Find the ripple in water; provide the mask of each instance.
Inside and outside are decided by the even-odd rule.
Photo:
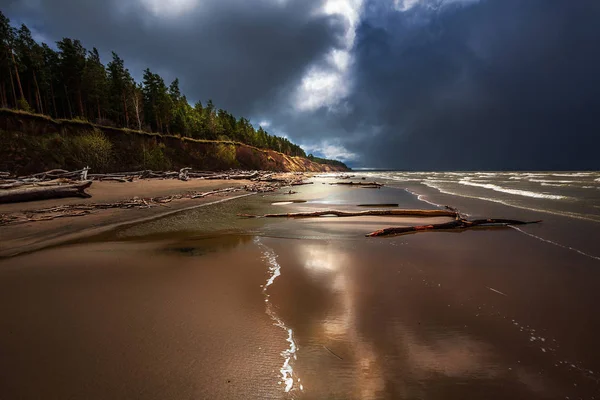
[[[302,391],[304,386],[300,383],[300,378],[294,379],[294,373],[292,364],[292,360],[296,360],[298,347],[295,342],[293,336],[293,330],[287,327],[282,319],[276,313],[272,304],[269,300],[268,288],[274,283],[275,279],[281,275],[281,267],[277,261],[277,254],[270,248],[262,243],[259,237],[255,237],[255,243],[262,249],[263,257],[268,266],[270,276],[263,288],[263,294],[265,298],[266,308],[266,313],[273,321],[275,325],[287,332],[287,340],[289,347],[281,353],[284,363],[280,369],[281,379],[280,383],[285,384],[285,392],[289,392],[295,390],[294,384],[297,383],[297,388]]]

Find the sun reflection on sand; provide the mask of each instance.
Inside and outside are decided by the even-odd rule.
[[[338,306],[331,309],[321,326],[324,340],[323,347],[330,342],[342,341],[351,345],[352,354],[344,356],[344,360],[352,363],[355,387],[352,392],[360,394],[360,398],[367,399],[376,398],[384,388],[385,383],[383,379],[382,367],[378,361],[378,357],[371,344],[361,339],[357,325],[355,299],[355,287],[352,272],[348,267],[349,262],[347,253],[341,251],[331,244],[325,245],[321,244],[307,243],[300,247],[299,253],[305,269],[316,279],[322,280],[338,298]]]

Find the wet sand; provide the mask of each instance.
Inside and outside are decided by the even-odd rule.
[[[0,388],[1,398],[230,399],[246,398],[349,399],[555,399],[600,398],[600,318],[597,308],[598,261],[510,229],[423,233],[392,238],[364,238],[364,233],[384,226],[422,223],[423,219],[390,218],[278,220],[241,220],[231,216],[238,212],[284,212],[328,207],[350,209],[359,203],[395,201],[404,205],[427,207],[404,191],[342,188],[322,184],[299,188],[297,195],[254,196],[138,224],[77,243],[0,261]],[[283,199],[305,199],[307,203],[272,206]]]
[[[182,199],[157,207],[145,209],[114,209],[96,210],[91,214],[80,217],[59,218],[52,220],[0,227],[0,258],[28,252],[106,231],[127,223],[146,220],[178,211],[238,196],[241,194],[234,192],[197,199]],[[92,196],[88,198],[70,198],[8,204],[0,204],[0,213],[21,212],[65,205],[118,202],[138,197],[155,197],[173,195],[193,191],[203,192],[232,187],[239,187],[249,183],[248,181],[210,180],[198,180],[182,181],[173,179],[165,180],[152,179],[154,180],[140,180],[126,183],[110,182],[96,182],[86,191]]]

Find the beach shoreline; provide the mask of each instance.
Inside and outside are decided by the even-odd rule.
[[[360,204],[397,204],[397,208],[439,210],[441,201],[475,217],[486,211],[490,216],[532,218],[531,212],[470,200],[466,202],[430,192],[410,192],[411,187],[365,188],[334,184],[334,177],[314,177],[311,184],[273,192],[239,198],[241,191],[204,199],[193,209],[169,210],[170,214],[124,225],[95,236],[0,260],[0,302],[4,318],[0,344],[9,351],[0,363],[2,393],[33,399],[42,391],[54,399],[77,395],[100,400],[109,389],[113,398],[127,398],[143,392],[143,398],[343,398],[386,399],[409,398],[454,399],[472,398],[503,399],[591,398],[599,393],[600,364],[595,356],[600,350],[595,333],[600,331],[595,283],[600,277],[597,261],[564,247],[553,245],[509,228],[487,230],[427,232],[392,237],[366,238],[365,233],[386,227],[441,223],[449,217],[430,218],[383,216],[295,218],[239,218],[237,214],[289,213],[322,210],[361,211]],[[557,217],[525,231],[549,238],[566,225]],[[38,226],[76,220],[89,227],[90,216],[32,223]],[[26,367],[40,358],[44,360],[35,371]],[[71,356],[59,360],[57,351],[73,352]],[[118,210],[129,216],[142,210]],[[31,380],[39,385],[27,388]]]

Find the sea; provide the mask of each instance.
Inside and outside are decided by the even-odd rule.
[[[416,187],[421,186],[433,189],[439,193],[497,203],[512,207],[564,216],[579,219],[600,222],[600,171],[554,172],[407,172],[385,171],[371,171],[369,172],[360,172],[359,176],[387,181],[391,185],[406,187]]]
[[[389,187],[402,189],[412,194],[421,201],[437,207],[449,206],[459,209],[464,215],[480,218],[512,218],[530,221],[541,220],[541,224],[513,228],[523,234],[553,245],[567,249],[600,262],[600,171],[482,171],[416,172],[394,171],[356,171],[350,174],[355,179],[364,178],[364,182],[375,181],[384,183]]]

